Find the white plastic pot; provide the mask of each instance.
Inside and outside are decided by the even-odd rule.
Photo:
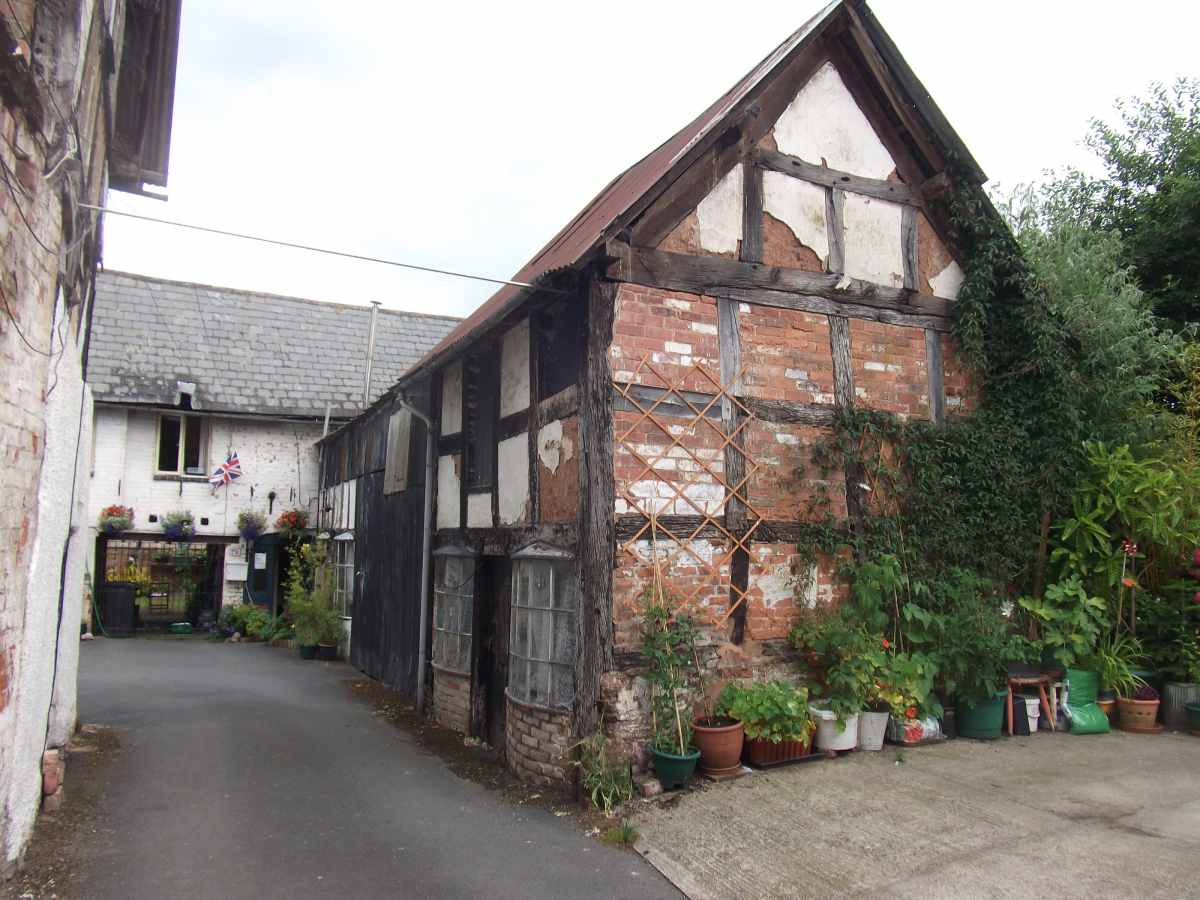
[[[859,714],[858,729],[858,748],[865,751],[878,751],[882,750],[885,735],[890,717],[890,712],[877,712],[865,711]]]
[[[1038,730],[1040,717],[1040,697],[1024,696],[1030,732],[1031,735],[1036,734]]]
[[[855,714],[845,720],[844,727],[839,728],[836,714],[829,710],[824,709],[810,708],[817,725],[815,744],[818,750],[841,751],[854,749],[858,743],[858,729],[859,715]]]

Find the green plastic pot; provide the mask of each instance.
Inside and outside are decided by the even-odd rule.
[[[686,756],[682,756],[661,752],[651,746],[650,752],[654,760],[655,773],[664,790],[674,790],[685,786],[693,773],[700,755],[698,750]]]
[[[317,644],[308,645],[300,644],[298,649],[300,658],[306,660],[311,660],[315,658],[317,653]]]
[[[956,711],[957,730],[959,737],[987,740],[1000,738],[1004,717],[1005,706],[1008,695],[1007,691],[998,691],[989,699],[973,705],[960,701]]]
[[[1200,703],[1190,703],[1185,705],[1185,709],[1188,727],[1191,732],[1200,735]]]

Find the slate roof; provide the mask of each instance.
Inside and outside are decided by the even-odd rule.
[[[87,375],[97,402],[177,405],[181,382],[194,383],[193,409],[284,416],[324,417],[327,402],[334,418],[349,418],[363,410],[362,395],[371,308],[160,279],[111,271],[98,274]],[[403,374],[459,323],[460,319],[379,308],[371,401],[396,383]]]

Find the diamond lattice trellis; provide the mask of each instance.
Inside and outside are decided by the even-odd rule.
[[[676,370],[677,378],[669,378],[646,356],[624,383],[614,382],[615,389],[629,404],[636,418],[616,434],[616,445],[634,459],[639,472],[631,478],[617,479],[617,492],[634,514],[640,514],[645,521],[620,549],[641,561],[635,547],[639,541],[652,540],[654,562],[666,583],[694,610],[701,594],[721,584],[739,548],[749,554],[751,540],[765,519],[751,504],[747,486],[760,467],[746,450],[744,436],[755,416],[709,369],[697,363]],[[693,565],[702,573],[685,588],[671,582],[670,571],[679,564]],[[649,449],[634,436],[645,423],[666,438],[666,444]],[[745,601],[747,591],[730,582],[730,604],[716,622],[722,623]],[[730,451],[740,457],[742,471],[734,484],[728,479],[724,460]],[[709,428],[718,446],[690,447],[685,439],[693,434],[700,438]],[[661,520],[668,510],[689,519],[686,527],[665,528]],[[717,553],[703,553],[696,542],[707,542],[714,533],[725,543]],[[721,487],[720,498],[703,496],[712,484]],[[688,411],[666,415],[659,409],[665,404]],[[731,517],[729,507],[736,501],[745,514]],[[652,397],[636,387],[658,389]],[[701,391],[683,388],[683,384],[699,385]],[[666,548],[661,557],[658,547],[665,542]],[[725,417],[712,416],[725,408]]]

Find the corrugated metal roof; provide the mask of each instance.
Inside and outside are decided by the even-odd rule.
[[[718,127],[742,100],[786,57],[809,37],[841,4],[841,0],[829,4],[789,37],[732,88],[699,116],[647,156],[612,181],[513,277],[514,281],[532,282],[549,272],[574,265],[605,238],[607,229],[704,139],[719,131]],[[495,293],[431,350],[408,377],[474,336],[479,329],[507,307],[527,289],[505,286]]]
[[[199,410],[290,416],[321,417],[329,403],[334,417],[345,418],[361,412],[370,308],[189,283],[109,271],[98,274],[87,374],[97,402],[140,403],[173,406],[178,402],[178,382],[194,382],[193,407]],[[371,400],[377,399],[461,320],[453,317],[427,315],[381,308],[378,316]]]

